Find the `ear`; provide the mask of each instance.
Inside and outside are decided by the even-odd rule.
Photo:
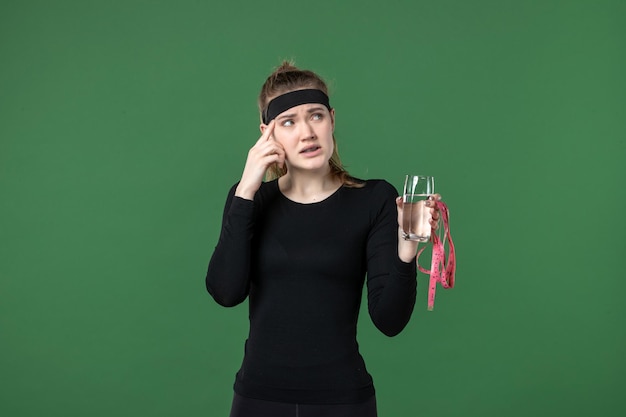
[[[331,121],[332,126],[332,130],[334,133],[335,125],[335,110],[333,107],[330,111]]]
[[[263,123],[261,123],[259,127],[261,132],[262,135],[267,127],[267,125]]]

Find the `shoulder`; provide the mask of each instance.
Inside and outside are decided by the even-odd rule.
[[[391,184],[385,180],[381,179],[374,179],[372,180],[368,180],[368,184],[371,184],[373,191],[380,194],[392,196],[394,198],[399,195],[396,188]]]
[[[359,180],[363,186],[359,188],[345,188],[343,194],[347,196],[346,203],[351,205],[353,208],[350,212],[360,219],[365,221],[370,229],[382,225],[397,226],[397,210],[396,199],[398,195],[396,188],[386,180],[380,179],[371,179],[367,180]]]
[[[362,187],[345,187],[349,192],[360,195],[367,198],[379,198],[386,199],[390,198],[394,199],[399,195],[395,187],[384,179],[373,179],[365,180],[355,179],[362,184]]]
[[[357,205],[362,211],[370,213],[370,218],[376,217],[382,213],[395,213],[396,209],[396,205],[395,200],[398,195],[396,188],[391,184],[385,180],[381,179],[372,179],[368,180],[360,180],[362,187],[344,187],[342,194],[345,202],[349,201],[353,204]]]

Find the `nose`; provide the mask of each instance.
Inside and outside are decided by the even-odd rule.
[[[304,122],[306,123],[301,124],[302,128],[301,133],[301,140],[306,140],[315,139],[316,137],[315,131],[309,122]]]

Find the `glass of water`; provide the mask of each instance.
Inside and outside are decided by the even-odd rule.
[[[430,208],[424,205],[430,195],[434,194],[434,177],[430,176],[414,175],[406,175],[403,193],[403,203],[402,230],[404,239],[422,242],[426,242],[430,239],[431,227],[429,222],[431,219]]]

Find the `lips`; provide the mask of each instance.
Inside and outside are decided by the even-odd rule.
[[[318,145],[311,145],[301,150],[300,153],[312,153],[322,148]]]

